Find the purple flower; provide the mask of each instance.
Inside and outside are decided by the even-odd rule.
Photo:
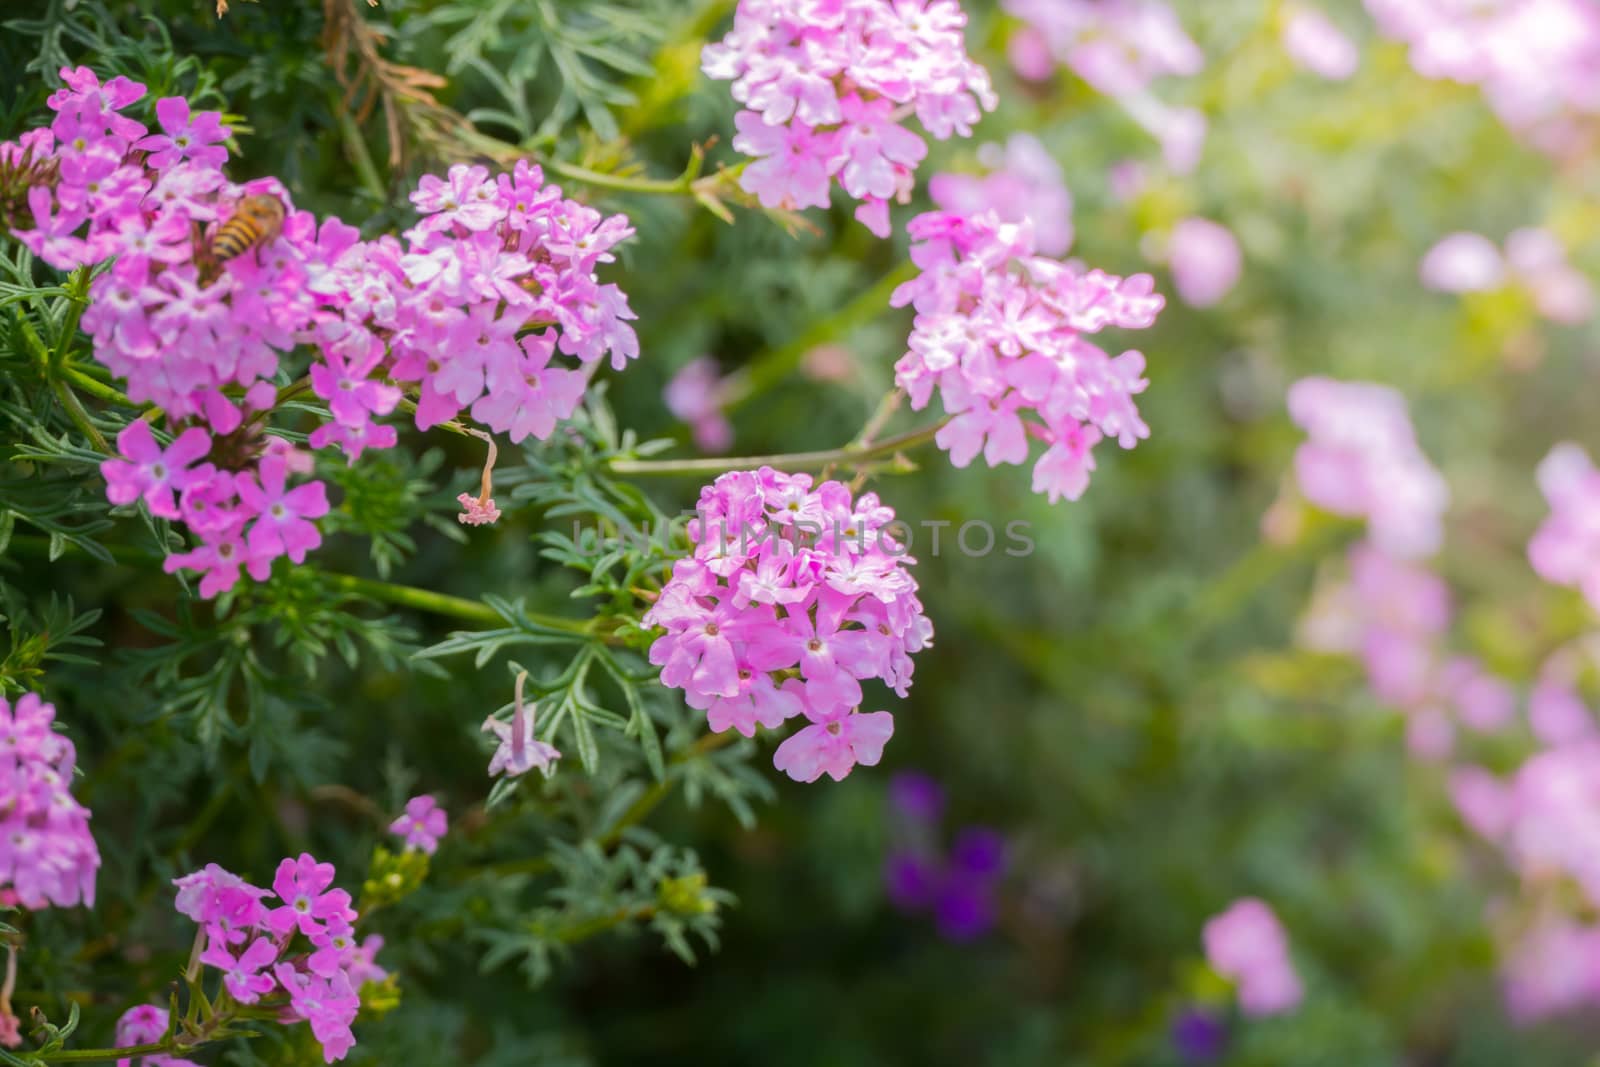
[[[287,488],[287,461],[281,456],[267,455],[259,463],[259,483],[255,474],[247,473],[238,477],[237,488],[241,504],[254,517],[247,535],[250,574],[258,580],[264,580],[270,572],[272,560],[286,554],[294,564],[303,562],[307,552],[321,544],[321,535],[312,521],[327,514],[329,507],[323,482],[311,482],[291,489]]]
[[[945,801],[944,790],[932,777],[918,772],[907,771],[898,773],[892,778],[889,787],[889,797],[892,807],[909,821],[915,824],[935,825],[942,816]]]
[[[273,881],[273,891],[283,902],[282,906],[271,910],[265,917],[266,925],[280,938],[296,930],[308,936],[320,933],[324,923],[340,920],[350,922],[356,918],[348,893],[339,889],[329,889],[335,874],[333,864],[319,863],[309,853],[303,853],[296,859],[285,859],[280,862]]]
[[[1196,1008],[1187,1008],[1173,1022],[1171,1029],[1171,1041],[1182,1059],[1190,1063],[1208,1063],[1220,1058],[1225,1048],[1228,1034],[1224,1022],[1212,1013]]]
[[[25,693],[13,703],[0,696],[0,824],[0,887],[8,887],[16,902],[29,910],[94,904],[96,873],[100,864],[99,852],[89,830],[90,812],[71,795],[76,751],[72,743],[53,729],[55,708],[32,693]]]
[[[937,865],[924,856],[911,851],[894,851],[887,857],[884,867],[884,882],[886,892],[892,904],[903,911],[912,912],[924,910],[932,904],[938,890],[940,872]]]

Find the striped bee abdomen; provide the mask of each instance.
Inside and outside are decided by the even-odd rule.
[[[217,261],[222,262],[233,259],[251,249],[276,237],[282,226],[286,213],[286,206],[277,197],[269,195],[254,195],[240,201],[233,215],[213,234],[210,245],[211,253]]]

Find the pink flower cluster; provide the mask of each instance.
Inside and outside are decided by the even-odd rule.
[[[219,971],[225,992],[240,1004],[255,1004],[267,998],[283,998],[285,1020],[308,1022],[328,1064],[343,1058],[355,1043],[350,1027],[360,1007],[358,991],[366,981],[381,981],[386,974],[372,959],[382,941],[369,937],[364,945],[356,943],[353,924],[358,918],[347,892],[331,888],[336,869],[304,853],[279,864],[270,891],[252,885],[214,864],[174,881],[177,888],[176,910],[202,926],[207,942],[199,960]]]
[[[803,716],[808,724],[779,745],[773,764],[798,781],[812,782],[825,773],[839,781],[857,764],[875,766],[894,727],[889,711],[861,712],[863,680],[879,679],[903,698],[912,679],[912,654],[930,645],[933,630],[918,599],[905,548],[891,536],[895,513],[870,492],[855,499],[847,486],[833,480],[814,486],[810,476],[765,469],[724,474],[702,490],[695,519],[688,525],[693,554],[679,561],[643,623],[665,629],[648,651],[665,685],[684,690],[690,706],[707,712],[710,729],[752,736],[757,725],[776,728],[789,718]]]
[[[1590,604],[1600,610],[1600,475],[1582,446],[1565,442],[1553,448],[1537,469],[1537,482],[1551,510],[1528,544],[1528,556],[1535,571],[1548,582],[1580,589]]]
[[[117,1047],[124,1048],[160,1042],[167,1033],[170,1021],[169,1009],[153,1005],[137,1005],[124,1013],[116,1023],[115,1038]],[[138,1058],[139,1067],[201,1067],[193,1061],[164,1054],[148,1054]],[[117,1067],[133,1067],[133,1058],[117,1059]]]
[[[1207,959],[1214,972],[1235,982],[1241,1011],[1248,1016],[1259,1017],[1281,1014],[1297,1007],[1304,997],[1303,986],[1289,956],[1287,937],[1281,924],[1269,906],[1257,898],[1242,898],[1205,924],[1203,938]]]
[[[1536,902],[1528,925],[1510,930],[1511,949],[1503,968],[1505,996],[1513,1018],[1525,1023],[1575,1008],[1600,1006],[1600,968],[1595,965],[1600,946],[1600,926],[1573,921],[1551,902],[1562,899],[1551,884],[1568,881],[1577,886],[1589,910],[1600,905],[1600,787],[1593,772],[1600,755],[1600,741],[1590,720],[1585,738],[1553,746],[1531,757],[1506,781],[1474,765],[1461,767],[1451,774],[1451,790],[1464,821],[1501,850]]]
[[[1136,329],[1149,327],[1164,304],[1148,274],[1122,278],[1036,255],[1031,226],[1002,222],[992,211],[971,217],[936,211],[911,220],[912,257],[922,274],[895,290],[893,305],[912,304],[917,312],[905,355],[896,363],[896,381],[918,411],[927,405],[936,387],[950,420],[935,437],[957,467],[966,467],[981,451],[989,465],[1025,463],[1030,455],[1030,437],[1045,446],[1033,469],[1033,488],[1051,499],[1077,499],[1087,487],[1094,464],[1092,449],[1105,436],[1129,448],[1150,434],[1133,400],[1147,385],[1144,356],[1135,350],[1113,357],[1085,338],[1109,326]]]
[[[1467,3],[1462,0],[1365,0],[1382,33],[1409,44],[1412,65],[1422,76],[1479,85],[1502,121],[1545,151],[1563,156],[1591,142],[1600,113],[1600,8],[1590,0],[1492,0]]]
[[[1593,318],[1596,307],[1596,295],[1586,276],[1570,265],[1564,247],[1556,236],[1543,228],[1525,228],[1514,231],[1506,240],[1503,253],[1488,237],[1470,231],[1451,234],[1437,242],[1426,254],[1419,267],[1423,285],[1435,291],[1457,293],[1494,290],[1514,286],[1530,296],[1540,316],[1561,325],[1579,325]]]
[[[94,905],[96,872],[102,862],[89,828],[90,812],[70,794],[76,755],[72,742],[52,729],[56,709],[30,692],[13,703],[0,696],[0,886],[8,886],[14,902],[29,909]]]
[[[1025,132],[1014,133],[1003,146],[985,143],[978,151],[979,162],[991,170],[983,176],[950,173],[935,175],[928,184],[929,195],[939,209],[968,217],[993,210],[1003,222],[1021,223],[1031,221],[1038,253],[1055,257],[1064,256],[1074,242],[1073,199],[1064,182],[1060,166],[1037,138]]]
[[[1189,173],[1198,162],[1206,134],[1207,122],[1199,110],[1169,106],[1152,96],[1151,84],[1161,76],[1194,76],[1205,67],[1205,55],[1185,31],[1170,6],[1162,0],[1004,0],[1003,8],[1026,24],[1009,42],[1010,60],[1020,76],[1039,82],[1050,77],[1056,64],[1067,66],[1096,90],[1119,101],[1129,115],[1161,143],[1169,168],[1178,173]]]
[[[1445,582],[1423,566],[1388,555],[1369,542],[1360,542],[1349,551],[1349,583],[1320,586],[1301,626],[1301,643],[1317,651],[1356,656],[1364,666],[1370,687],[1380,701],[1407,714],[1409,748],[1420,757],[1439,760],[1450,755],[1458,725],[1476,733],[1501,733],[1514,723],[1521,698],[1514,688],[1471,656],[1447,654],[1443,642],[1451,621],[1450,594]]]
[[[388,829],[391,833],[403,838],[407,850],[417,849],[431,856],[437,849],[439,839],[446,834],[448,827],[448,815],[431,795],[423,794],[407,800],[404,813],[393,821]]]
[[[1405,559],[1431,555],[1442,542],[1442,516],[1449,502],[1448,485],[1418,447],[1404,397],[1394,389],[1376,384],[1315,377],[1297,381],[1288,392],[1289,415],[1309,436],[1294,454],[1295,471],[1302,494],[1315,505],[1341,516],[1365,519],[1371,540],[1382,551]]]
[[[703,49],[702,66],[708,77],[732,81],[732,97],[747,108],[736,114],[734,148],[756,158],[741,175],[741,186],[770,208],[827,207],[832,178],[858,203],[855,217],[881,238],[890,234],[888,201],[907,202],[914,185],[914,170],[927,154],[926,142],[902,122],[913,113],[927,132],[936,139],[970,135],[973,124],[997,103],[987,72],[967,55],[964,40],[965,15],[954,0],[740,0],[730,34]]]
[[[310,473],[310,458],[261,439],[261,424],[275,404],[282,357],[302,343],[314,347],[307,383],[331,415],[309,435],[312,448],[340,447],[352,463],[365,449],[393,447],[397,430],[373,421],[394,411],[403,390],[390,382],[417,383],[417,426],[425,429],[469,409],[473,418],[516,440],[547,437],[575,410],[588,381],[583,370],[608,354],[617,368],[639,353],[626,298],[615,285],[601,285],[594,272],[633,231],[624,216],[606,216],[564,197],[526,160],[495,178],[483,167],[457,165],[443,178],[425,176],[411,199],[424,217],[402,237],[362,241],[355,227],[295,210],[275,178],[235,185],[223,175],[225,129],[214,112],[193,112],[182,98],[157,102],[158,134],[118,112],[143,97],[144,87],[120,77],[103,86],[87,67],[61,72],[69,87],[50,97],[55,122],[0,148],[0,161],[28,152],[54,162],[59,178],[29,190],[33,227],[14,234],[47,263],[64,270],[112,261],[93,281],[82,327],[93,337],[95,357],[126,382],[130,398],[160,406],[175,440],[163,448],[146,422],[134,422],[119,438],[120,457],[103,465],[113,503],[143,499],[154,514],[184,523],[201,545],[168,561],[168,569],[199,570],[206,597],[233,587],[242,567],[260,581],[280,554],[298,562],[321,541],[313,522],[328,510],[322,482],[289,487],[288,475]],[[255,227],[259,245],[219,262],[210,252],[210,235],[259,198],[275,200],[285,216],[275,235],[268,221]]]

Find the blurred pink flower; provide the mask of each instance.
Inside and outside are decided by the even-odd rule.
[[[708,356],[702,356],[684,365],[667,384],[663,393],[663,402],[670,412],[689,426],[695,444],[703,453],[725,453],[733,443],[733,428],[722,412],[722,380],[715,360]]]
[[[1600,608],[1600,475],[1581,446],[1570,443],[1557,444],[1538,467],[1536,478],[1551,510],[1528,544],[1528,554],[1532,567],[1542,578],[1555,584],[1580,588],[1591,605]]]
[[[1409,44],[1412,66],[1423,76],[1477,85],[1505,123],[1542,149],[1561,156],[1583,142],[1582,130],[1600,120],[1600,7],[1591,0],[1494,0],[1485,3],[1457,0],[1365,0],[1382,33]]]
[[[1003,8],[1027,24],[1028,42],[1023,46],[1021,75],[1041,81],[1040,53],[1045,50],[1104,95],[1120,96],[1144,89],[1154,78],[1169,75],[1192,76],[1204,68],[1204,55],[1182,27],[1171,7],[1160,0],[1004,0]]]
[[[1436,291],[1457,293],[1488,290],[1498,287],[1503,281],[1505,270],[1499,249],[1488,238],[1476,233],[1460,232],[1445,236],[1425,254],[1420,267],[1421,280],[1425,286]]]
[[[1540,228],[1520,228],[1507,237],[1503,254],[1486,236],[1465,232],[1452,234],[1439,241],[1425,256],[1419,268],[1424,285],[1437,291],[1455,293],[1492,290],[1511,283],[1529,293],[1540,315],[1561,325],[1578,325],[1594,316],[1596,300],[1593,288],[1585,276],[1569,264],[1564,247],[1551,231]]]
[[[1580,926],[1564,918],[1543,917],[1530,929],[1522,933],[1502,968],[1502,983],[1508,1009],[1513,1020],[1523,1025],[1579,1007],[1600,1005],[1600,928]]]
[[[1212,969],[1236,984],[1241,1011],[1250,1016],[1257,1017],[1283,1013],[1297,1007],[1303,998],[1303,987],[1289,957],[1287,939],[1281,924],[1268,905],[1256,898],[1242,898],[1205,924],[1203,935],[1206,955]]]
[[[1352,76],[1359,65],[1360,55],[1354,43],[1319,9],[1297,5],[1290,9],[1282,30],[1282,42],[1290,58],[1301,67],[1330,80],[1344,80]]]
[[[1449,791],[1456,810],[1466,824],[1481,836],[1492,841],[1499,840],[1509,826],[1512,814],[1512,799],[1508,786],[1494,775],[1482,768],[1467,766],[1452,770],[1449,780]]]
[[[1242,254],[1237,241],[1229,230],[1217,223],[1203,218],[1191,217],[1177,223],[1170,236],[1167,251],[1168,261],[1179,297],[1193,307],[1210,307],[1221,301],[1238,281],[1242,271]]]
[[[1036,249],[1043,255],[1058,257],[1068,252],[1073,240],[1073,199],[1063,180],[1061,168],[1045,146],[1031,134],[1020,132],[1012,135],[1005,145],[985,144],[978,150],[979,159],[991,172],[983,176],[947,173],[934,176],[927,186],[932,200],[942,210],[969,217],[992,209],[1003,222],[1032,222]]]
[[[1449,487],[1418,447],[1403,396],[1391,388],[1377,384],[1312,377],[1294,383],[1287,394],[1290,417],[1309,433],[1294,456],[1297,482],[1309,501],[1340,516],[1367,519],[1370,540],[1385,552],[1401,558],[1420,558],[1436,552],[1442,539],[1441,517],[1449,502]]]

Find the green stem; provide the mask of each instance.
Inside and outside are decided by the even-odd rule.
[[[69,417],[90,440],[97,450],[104,454],[113,454],[111,447],[99,430],[94,426],[81,402],[69,386],[60,379],[54,379],[51,384],[56,395]]]
[[[484,603],[420,588],[354,576],[324,573],[321,579],[331,587],[371,598],[383,602],[488,626],[503,624],[504,618]],[[591,624],[573,618],[526,612],[526,618],[538,625],[579,635],[592,635]]]
[[[558,940],[565,944],[572,944],[604,932],[631,920],[647,919],[655,915],[656,909],[653,905],[642,905],[637,907],[622,908],[612,913],[583,921],[561,929],[557,935]]]
[[[387,201],[388,194],[359,128],[352,115],[334,98],[330,109],[335,116],[344,143],[357,176],[362,184],[375,200],[381,203]]]
[[[902,390],[896,387],[885,394],[870,417],[852,443],[854,447],[863,448],[870,446],[889,420],[898,409],[904,395]]]
[[[75,337],[83,313],[87,306],[87,295],[90,267],[80,267],[72,273],[67,286],[67,297],[69,304],[55,348],[51,366],[58,369],[64,366],[67,353],[72,341]]]
[[[892,456],[899,452],[928,443],[951,420],[949,415],[935,423],[867,446],[852,444],[830,450],[744,457],[714,457],[694,459],[655,461],[616,459],[609,463],[609,469],[617,474],[658,475],[718,474],[738,470],[748,470],[766,466],[782,469],[813,469],[837,463],[858,468],[865,461]]]
[[[136,409],[143,409],[145,405],[133,401],[126,394],[67,364],[57,371],[61,378],[70,383],[78,390],[105,402]]]
[[[691,192],[693,183],[684,177],[669,180],[638,178],[600,172],[555,159],[540,159],[541,166],[564,177],[597,187],[626,192],[655,195],[684,195]]]
[[[35,1059],[50,1063],[114,1061],[119,1059],[174,1052],[164,1041],[142,1045],[119,1048],[98,1048],[65,1050],[49,1053],[32,1053]]]
[[[793,340],[761,356],[726,380],[720,399],[725,410],[732,410],[781,383],[799,366],[808,352],[847,334],[881,314],[885,309],[894,290],[918,273],[916,266],[908,261],[886,275],[855,299],[833,314],[815,323]]]

